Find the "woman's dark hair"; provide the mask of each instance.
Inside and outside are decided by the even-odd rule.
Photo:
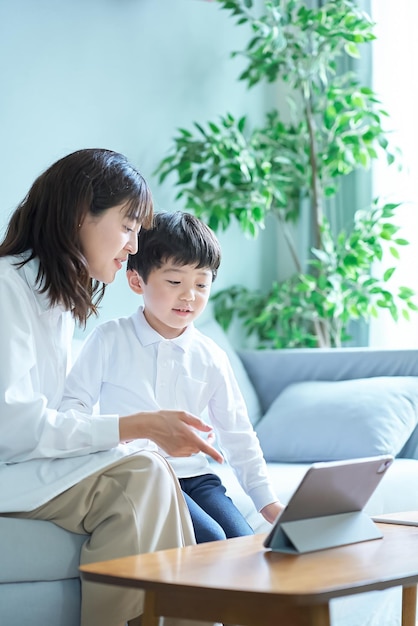
[[[162,212],[154,214],[152,229],[141,229],[138,238],[138,252],[134,255],[129,255],[127,269],[136,270],[146,283],[151,271],[160,267],[169,259],[180,265],[194,265],[198,268],[209,268],[212,272],[212,280],[215,280],[221,259],[221,251],[219,242],[212,230],[199,219],[188,213],[180,211],[169,213]]]
[[[57,161],[36,179],[27,195],[14,212],[8,225],[5,236],[0,246],[0,256],[13,255],[30,252],[21,265],[36,257],[40,260],[37,284],[41,292],[47,292],[52,305],[61,304],[68,310],[72,311],[75,319],[83,325],[91,314],[97,314],[97,307],[104,295],[105,285],[91,278],[87,262],[82,250],[78,228],[87,214],[98,216],[111,207],[121,205],[127,217],[135,219],[146,228],[152,223],[153,205],[151,193],[145,180],[123,155],[106,149],[83,149],[75,152]]]

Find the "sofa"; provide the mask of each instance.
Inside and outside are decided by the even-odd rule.
[[[228,354],[247,404],[250,416],[263,447],[271,476],[281,500],[286,503],[312,462],[387,453],[393,453],[395,460],[368,503],[365,511],[372,515],[418,508],[418,350],[379,350],[362,348],[235,351],[219,325],[211,320],[201,325],[201,330],[213,338]],[[49,522],[0,518],[0,624],[6,626],[78,626],[80,606],[78,567],[80,549],[87,536],[70,534]],[[333,626],[397,626],[400,622],[400,589],[374,592],[337,600],[331,607]],[[229,493],[257,533],[267,531],[269,527],[240,487],[230,467],[215,465]]]

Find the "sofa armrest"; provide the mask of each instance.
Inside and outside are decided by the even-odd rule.
[[[418,376],[418,350],[407,349],[393,350],[388,350],[368,348],[334,348],[328,349],[313,348],[309,349],[259,350],[243,350],[238,353],[260,400],[261,406],[264,414],[284,388],[293,383],[312,380],[336,381],[381,376]]]

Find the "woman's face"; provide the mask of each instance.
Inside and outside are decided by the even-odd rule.
[[[138,246],[137,236],[141,226],[135,218],[127,217],[125,205],[119,205],[110,208],[98,216],[87,214],[80,227],[79,233],[82,250],[87,260],[91,278],[95,279],[106,284],[113,282],[117,271],[122,268],[122,263],[126,261],[129,253],[135,254]]]

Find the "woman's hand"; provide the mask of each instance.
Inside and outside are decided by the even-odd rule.
[[[153,441],[169,455],[178,457],[189,456],[201,451],[220,463],[224,461],[223,457],[211,444],[215,438],[211,427],[198,418],[187,412],[170,410],[161,410],[153,412],[143,412],[120,418],[119,425],[120,441],[126,441],[141,438],[146,438]],[[197,430],[208,434],[207,440],[202,439],[195,431]]]
[[[265,506],[260,512],[267,521],[272,524],[285,507],[280,501],[277,501]]]

